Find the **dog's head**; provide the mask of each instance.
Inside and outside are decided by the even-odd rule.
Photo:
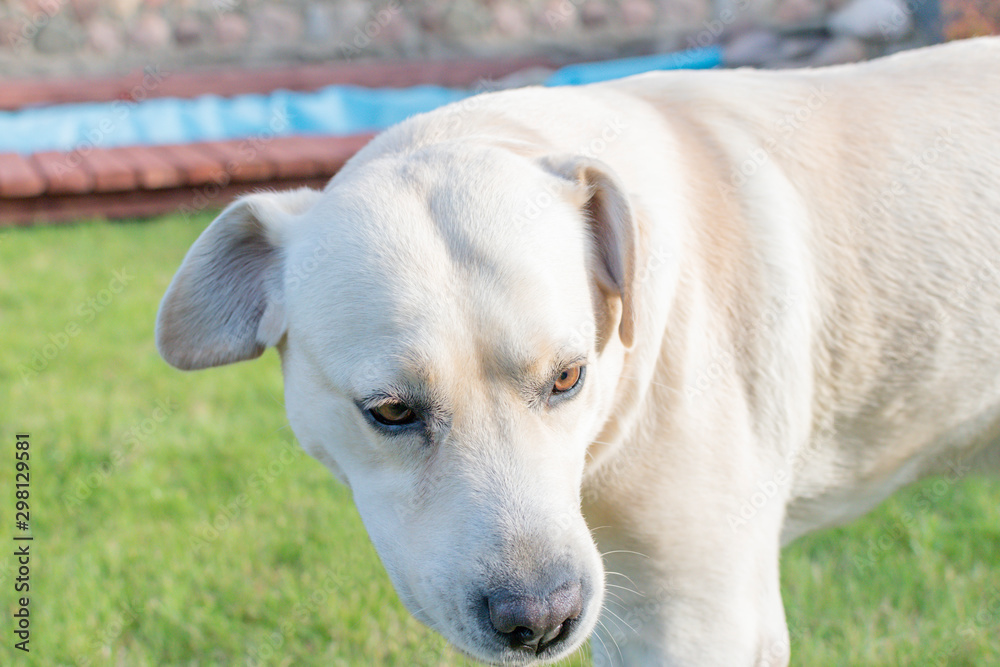
[[[380,156],[341,173],[323,193],[309,190],[248,196],[228,207],[191,248],[166,294],[158,316],[157,344],[165,359],[179,368],[196,369],[254,358],[273,344],[281,353],[288,415],[301,444],[352,489],[359,512],[401,598],[414,614],[468,654],[484,661],[520,663],[558,658],[575,649],[593,630],[603,601],[603,566],[579,506],[587,450],[607,420],[633,330],[634,221],[627,198],[608,167],[583,157],[526,157],[501,148],[442,143],[401,154]]]

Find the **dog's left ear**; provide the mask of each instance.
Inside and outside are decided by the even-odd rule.
[[[634,300],[637,232],[634,212],[622,184],[608,165],[597,160],[583,156],[543,157],[543,166],[552,173],[570,181],[574,198],[585,214],[594,240],[598,264],[595,268],[596,280],[602,292],[619,297],[621,305],[621,318],[619,324],[619,337],[626,349],[633,345],[636,322],[636,306]]]
[[[284,250],[288,226],[319,199],[320,193],[307,187],[287,192],[253,194],[242,197],[225,209],[193,244],[164,296],[157,316],[156,343],[163,358],[173,366],[186,370],[198,369],[232,363],[260,356],[266,348],[277,344],[285,334],[286,318],[284,303]]]

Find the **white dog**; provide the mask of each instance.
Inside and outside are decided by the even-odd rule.
[[[655,73],[577,88],[527,89],[485,95],[408,120],[371,141],[322,191],[248,195],[226,209],[194,244],[167,292],[158,315],[157,344],[167,362],[187,370],[252,359],[271,345],[280,351],[290,423],[304,448],[351,488],[360,514],[404,604],[468,655],[490,663],[527,664],[566,656],[596,631],[593,648],[597,664],[706,666],[781,665],[788,661],[787,633],[779,587],[779,548],[803,533],[858,517],[901,486],[948,465],[963,470],[996,461],[1000,429],[1000,39],[980,39],[902,54],[866,64],[793,72],[734,71]]]

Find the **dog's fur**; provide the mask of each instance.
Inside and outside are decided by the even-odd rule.
[[[254,358],[273,345],[281,354],[290,422],[304,448],[351,488],[359,511],[403,602],[422,620],[478,660],[517,663],[557,658],[576,648],[598,627],[593,647],[599,665],[785,665],[789,653],[777,568],[780,546],[809,531],[857,517],[905,484],[945,467],[959,472],[996,462],[1000,432],[1000,40],[978,39],[844,67],[783,73],[747,71],[653,73],[579,88],[527,89],[483,95],[409,120],[376,137],[321,191],[246,196],[226,209],[192,247],[162,302],[157,329],[159,351],[175,367],[194,369]],[[584,603],[563,641],[536,654],[513,650],[493,630],[484,600],[497,590],[540,596],[567,581],[578,583]],[[366,417],[366,409],[391,398],[417,406],[422,422],[390,434]],[[548,394],[555,374],[581,359],[588,365],[581,390],[568,399]]]

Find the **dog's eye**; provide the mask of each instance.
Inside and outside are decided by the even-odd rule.
[[[379,423],[390,426],[398,426],[410,424],[417,421],[417,417],[415,411],[403,403],[393,402],[385,403],[369,410],[372,417]]]
[[[571,391],[581,384],[585,373],[585,367],[581,365],[576,365],[563,370],[556,379],[551,390],[553,394],[563,394]]]

